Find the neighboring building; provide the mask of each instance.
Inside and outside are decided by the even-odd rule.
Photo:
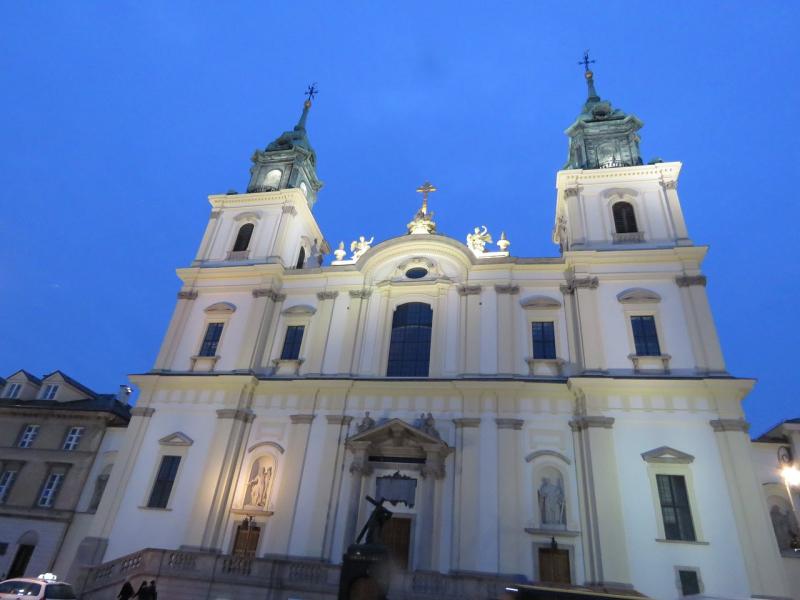
[[[800,455],[800,418],[784,421],[752,441],[752,452],[768,508],[775,535],[775,540],[782,556],[782,561],[793,590],[800,590],[800,526],[797,519],[800,507],[800,472],[797,468]]]
[[[87,533],[85,529],[98,504],[113,463],[115,448],[130,418],[126,385],[119,395],[98,394],[61,372],[56,371],[40,379],[21,369],[8,377],[0,391],[0,577],[5,578],[35,575],[52,570],[64,577],[72,561],[76,545]]]
[[[309,101],[297,126],[254,155],[248,194],[210,195],[211,216],[192,266],[177,270],[184,285],[153,371],[131,377],[141,392],[107,493],[77,554],[80,565],[99,564],[87,572],[85,598],[113,598],[126,577],[157,577],[166,597],[256,598],[270,588],[272,598],[333,598],[339,564],[371,510],[365,495],[387,497],[395,514],[384,532],[400,574],[392,598],[495,597],[510,580],[549,581],[669,599],[699,593],[722,598],[786,598],[791,595],[755,470],[741,402],[755,382],[727,373],[700,269],[708,249],[689,237],[677,193],[680,162],[643,162],[639,148],[640,121],[600,99],[587,69],[589,98],[569,129],[569,159],[556,178],[554,239],[559,257],[511,257],[504,234],[492,251],[486,229],[476,228],[463,242],[438,233],[428,203],[434,186],[422,185],[423,203],[401,236],[372,245],[368,235],[353,243],[349,260],[342,243],[331,265],[320,267],[325,238],[311,211],[321,186],[306,129]],[[500,200],[501,190],[487,186],[487,210]]]

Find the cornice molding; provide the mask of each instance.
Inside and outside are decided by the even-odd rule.
[[[136,416],[147,417],[151,417],[155,413],[155,409],[151,407],[133,407],[130,412],[132,417],[138,417]]]
[[[475,428],[479,427],[481,420],[480,418],[458,418],[453,420],[453,422],[457,428]]]

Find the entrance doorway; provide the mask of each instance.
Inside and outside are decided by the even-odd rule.
[[[8,573],[6,577],[9,579],[24,576],[26,569],[36,546],[28,544],[20,544]]]
[[[384,544],[387,546],[391,560],[396,567],[404,570],[408,570],[409,564],[410,538],[411,526],[411,519],[401,517],[393,516],[383,527],[381,532]]]
[[[233,555],[244,558],[253,559],[256,555],[260,534],[260,528],[249,521],[245,520],[246,521],[238,526],[236,532],[233,549]]]
[[[539,548],[538,552],[539,570],[539,580],[544,582],[563,583],[571,583],[569,556],[569,551],[564,549],[544,548]]]

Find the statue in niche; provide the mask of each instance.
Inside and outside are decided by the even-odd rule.
[[[374,427],[375,425],[375,420],[370,417],[370,412],[366,410],[365,416],[362,420],[357,426],[357,433],[359,434],[364,432]]]
[[[567,218],[563,214],[558,217],[557,230],[558,241],[560,248],[561,252],[565,252],[567,245]]]
[[[475,254],[480,254],[485,252],[485,245],[492,242],[491,236],[488,232],[487,228],[484,224],[482,227],[482,232],[480,227],[475,227],[474,232],[467,235],[467,245]]]
[[[791,510],[787,508],[782,508],[777,505],[773,505],[770,509],[770,515],[776,538],[780,551],[800,548],[800,532],[798,529],[797,522]]]
[[[272,466],[267,467],[259,460],[253,466],[248,484],[247,497],[247,504],[264,508],[266,507],[268,493],[273,471]]]
[[[368,240],[365,239],[365,236],[359,236],[359,239],[351,242],[350,249],[352,253],[351,260],[356,261],[365,253],[369,250],[374,240],[374,236]]]
[[[305,263],[305,268],[317,268],[321,266],[323,261],[323,255],[319,247],[317,239],[314,239],[313,243],[310,249],[310,256],[309,260]]]
[[[565,526],[565,498],[562,483],[560,478],[556,478],[554,483],[551,477],[543,477],[541,486],[538,491],[538,499],[541,521],[542,526]]]

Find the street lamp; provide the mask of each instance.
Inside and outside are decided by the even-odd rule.
[[[780,473],[787,488],[788,493],[790,487],[800,487],[800,469],[799,469],[793,465],[787,465],[782,468]]]

